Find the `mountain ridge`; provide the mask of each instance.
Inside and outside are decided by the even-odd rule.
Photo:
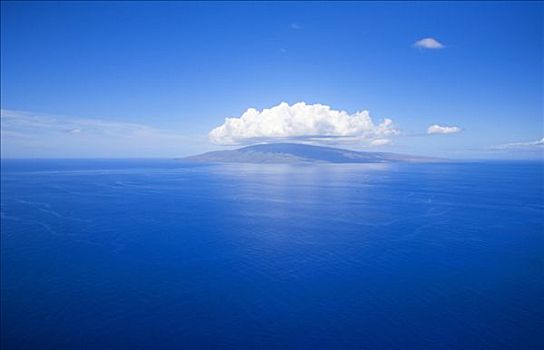
[[[219,151],[214,151],[192,156],[181,158],[181,160],[191,162],[230,163],[383,163],[406,162],[439,162],[445,160],[436,158],[408,155],[385,152],[378,152],[356,151],[338,148],[294,143],[272,143],[268,144],[260,144],[243,147],[235,150]]]

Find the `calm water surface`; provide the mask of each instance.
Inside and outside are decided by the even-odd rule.
[[[3,349],[459,349],[544,349],[544,163],[502,163],[290,166],[276,165],[189,165],[174,161],[117,160],[65,160],[33,161],[1,161],[1,343]]]

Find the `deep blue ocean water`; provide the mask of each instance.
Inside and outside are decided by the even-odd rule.
[[[2,349],[453,349],[544,349],[544,163],[516,162],[289,166],[277,165],[193,165],[167,160],[2,160],[1,187],[1,337]]]

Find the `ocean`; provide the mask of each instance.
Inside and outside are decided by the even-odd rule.
[[[242,165],[189,164],[173,160],[1,160],[1,349],[503,349],[544,349],[544,162],[487,162],[424,164]]]

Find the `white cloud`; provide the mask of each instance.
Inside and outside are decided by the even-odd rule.
[[[300,24],[293,22],[295,23],[291,23],[290,27],[292,28],[290,29],[298,30],[302,29],[302,26]]]
[[[524,142],[510,143],[496,146],[492,147],[492,149],[497,150],[506,150],[513,149],[511,150],[519,149],[523,150],[544,148],[544,137],[541,139],[536,141]]]
[[[209,134],[209,138],[213,143],[225,145],[234,145],[276,140],[309,140],[314,142],[341,143],[353,142],[370,144],[374,142],[382,145],[386,144],[385,138],[400,133],[393,125],[392,120],[386,119],[376,125],[372,120],[368,111],[357,112],[353,114],[338,110],[333,110],[328,106],[320,104],[314,104],[310,105],[303,102],[297,103],[291,106],[284,102],[276,106],[260,111],[250,108],[238,118],[226,118],[224,124],[212,130]]]
[[[445,47],[446,46],[437,40],[429,37],[430,38],[424,38],[419,40],[414,43],[414,46],[417,47],[427,49],[441,49]]]
[[[0,114],[1,126],[0,130],[1,140],[1,151],[2,157],[69,157],[103,156],[112,157],[137,156],[179,156],[186,152],[186,137],[177,133],[142,124],[99,119],[89,119],[60,116],[54,116],[36,113],[2,109]]]
[[[372,140],[370,143],[371,146],[382,146],[386,145],[391,144],[392,141],[389,139],[374,139],[376,140]]]
[[[436,124],[429,126],[427,130],[427,134],[448,134],[457,133],[462,131],[462,129],[456,126],[441,126],[437,124]]]
[[[80,134],[84,134],[88,135],[95,134],[106,134],[110,136],[129,136],[160,133],[157,129],[141,124],[126,122],[121,122],[98,119],[89,119],[47,115],[43,114],[20,111],[7,110],[3,109],[0,114],[2,131],[15,131],[29,135],[44,135],[49,133]]]

